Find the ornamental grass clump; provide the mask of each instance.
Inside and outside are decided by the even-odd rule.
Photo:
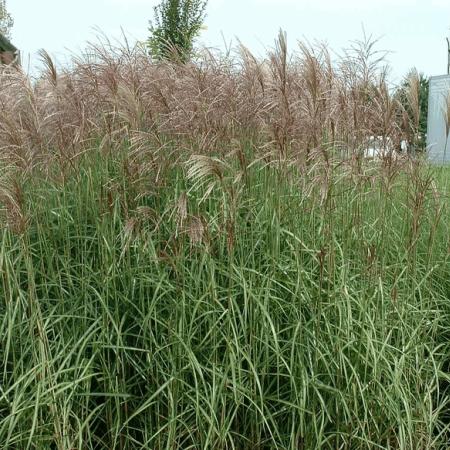
[[[0,443],[4,449],[309,449],[446,449],[449,441],[449,328],[450,318],[448,169],[429,167],[420,159],[393,157],[390,151],[372,162],[363,157],[369,136],[383,136],[395,145],[403,138],[405,112],[390,92],[385,72],[370,42],[360,42],[336,62],[330,58],[327,47],[302,45],[290,54],[283,33],[266,59],[259,60],[241,45],[234,57],[206,51],[197,60],[183,65],[149,61],[143,49],[93,45],[68,68],[56,69],[46,54],[42,75],[33,82],[17,69],[0,73],[0,135],[1,141],[0,204]]]

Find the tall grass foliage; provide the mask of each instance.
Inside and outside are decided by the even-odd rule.
[[[17,70],[5,69],[1,75],[0,100],[1,173],[0,320],[0,445],[6,449],[405,449],[447,449],[449,436],[449,239],[447,171],[431,169],[421,160],[386,156],[374,162],[361,157],[369,135],[402,139],[406,111],[391,95],[386,76],[371,42],[362,42],[333,63],[325,46],[300,45],[298,52],[288,53],[286,38],[281,34],[273,51],[262,61],[241,46],[236,55],[207,53],[191,64],[150,63],[142,49],[94,45],[68,69],[59,70],[45,52],[42,76],[34,82]]]

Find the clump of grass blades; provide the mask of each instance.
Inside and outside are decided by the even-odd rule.
[[[260,61],[242,46],[236,58],[206,52],[195,64],[152,64],[140,48],[115,49],[109,44],[94,46],[68,69],[59,70],[46,53],[42,53],[46,69],[35,83],[19,71],[4,70],[0,75],[1,137],[0,215],[2,239],[0,249],[0,437],[2,448],[73,449],[133,448],[294,449],[440,449],[448,446],[449,316],[449,238],[447,169],[431,170],[422,161],[387,157],[369,163],[361,157],[369,135],[400,140],[406,112],[392,96],[372,42],[361,42],[334,64],[326,48],[301,45],[298,53],[288,54],[286,35],[280,34],[275,49]]]
[[[114,155],[90,154],[63,183],[36,175],[24,191],[23,212],[28,221],[26,231],[4,228],[0,253],[2,358],[0,417],[0,435],[3,448],[251,448],[397,448],[406,449],[445,448],[448,437],[447,367],[448,363],[448,223],[440,220],[449,204],[430,185],[424,168],[405,168],[389,178],[390,196],[384,180],[369,166],[357,177],[341,164],[327,161],[326,180],[319,162],[300,178],[296,165],[284,168],[253,162],[243,175],[239,157],[234,154],[225,159],[196,157],[167,169],[165,181],[155,192],[131,197],[127,149]],[[407,193],[420,187],[420,202]]]

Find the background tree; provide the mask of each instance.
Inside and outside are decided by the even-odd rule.
[[[9,39],[11,37],[10,35],[10,31],[13,25],[13,20],[11,15],[7,12],[6,7],[5,0],[0,0],[0,33],[2,34]]]
[[[419,101],[420,111],[419,132],[425,135],[427,132],[427,127],[428,105],[429,83],[429,78],[424,76],[423,74],[420,74],[420,94]]]
[[[150,29],[151,35],[148,42],[151,54],[156,59],[169,59],[184,62],[188,61],[192,54],[193,46],[195,38],[199,35],[205,16],[205,12],[207,0],[163,0],[160,4],[154,8],[154,21],[150,23]]]
[[[404,117],[404,124],[403,126],[405,134],[410,142],[417,148],[424,150],[426,143],[428,104],[429,78],[422,73],[419,73],[416,69],[412,69],[407,75],[397,90],[395,95],[403,107]]]

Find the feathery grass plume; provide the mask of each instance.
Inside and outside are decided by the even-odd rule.
[[[398,100],[403,109],[403,122],[402,127],[406,132],[406,139],[411,144],[413,152],[419,143],[419,132],[422,118],[421,117],[421,77],[416,69],[412,69],[407,75],[401,87],[398,91]]]
[[[58,82],[58,75],[56,67],[50,55],[43,49],[38,50],[38,56],[44,67],[43,72],[45,74],[46,78],[53,87],[56,87]]]
[[[445,133],[445,137],[446,141],[444,149],[443,160],[444,161],[446,161],[446,156],[448,144],[450,137],[450,94],[448,94],[445,99],[444,108],[444,112],[443,110],[444,115]]]
[[[388,84],[387,75],[383,73],[380,77],[379,81],[373,86],[372,91],[373,122],[370,130],[373,135],[382,137],[382,145],[387,151],[386,156],[392,157],[393,147],[389,148],[389,142],[393,143],[399,141],[401,136],[401,132],[399,124],[396,119],[397,119],[401,106],[398,100],[391,95]]]
[[[28,212],[26,208],[26,200],[20,174],[16,173],[13,167],[1,164],[2,172],[0,179],[0,229],[7,225],[15,234],[23,235],[28,228],[29,220]]]
[[[157,138],[187,138],[204,153],[219,149],[222,143],[246,135],[262,147],[270,141],[277,150],[276,159],[290,151],[290,157],[302,158],[323,141],[355,152],[376,129],[385,129],[374,105],[386,105],[385,125],[392,115],[385,89],[378,92],[374,87],[378,84],[380,59],[374,49],[374,42],[366,39],[333,63],[325,46],[300,45],[301,53],[288,54],[286,37],[281,32],[274,50],[264,59],[258,60],[241,46],[236,56],[207,51],[200,54],[197,62],[180,66],[169,62],[153,64],[140,46],[114,45],[105,38],[104,42],[90,44],[84,54],[74,57],[71,70],[61,69],[59,75],[47,54],[42,55],[46,64],[46,75],[29,91],[36,106],[31,116],[43,128],[37,135],[43,139],[40,145],[54,149],[61,162],[71,166],[73,157],[90,144],[97,134],[103,135],[108,146],[120,145],[128,133],[119,123],[130,123],[132,128],[151,133]],[[7,97],[18,98],[11,85],[6,83],[0,96],[14,127],[23,128],[18,122],[18,117],[25,117],[26,105],[14,107]]]
[[[142,127],[142,110],[139,98],[127,84],[123,82],[119,82],[117,88],[117,92],[116,96],[117,100],[117,107],[116,111],[119,118],[124,121],[125,125],[132,130],[139,131]]]
[[[411,125],[413,128],[413,130],[416,134],[419,127],[420,117],[420,77],[417,69],[413,69],[408,73],[406,80],[407,85],[406,94],[407,105],[408,105],[411,116]]]
[[[272,79],[270,84],[272,96],[270,105],[271,111],[269,122],[274,142],[278,151],[278,159],[281,161],[287,158],[288,149],[289,149],[293,122],[293,118],[291,110],[289,92],[291,77],[287,44],[287,34],[280,29],[275,45],[275,49],[269,54],[270,68],[272,72]]]
[[[188,208],[187,204],[188,200],[186,192],[183,192],[179,197],[176,203],[175,208],[175,218],[177,226],[176,235],[178,235],[179,231],[183,229],[184,225],[188,216]]]
[[[189,237],[191,247],[195,246],[202,243],[208,243],[207,232],[207,224],[205,220],[202,216],[194,216],[196,215],[190,217],[186,224],[185,231]]]
[[[230,167],[221,159],[203,155],[192,155],[187,162],[187,179],[191,180],[195,183],[190,190],[196,190],[202,187],[206,183],[208,183],[202,198],[201,201],[204,201],[211,193],[217,183],[223,188],[224,176],[224,171]]]
[[[370,128],[372,116],[373,87],[377,82],[380,72],[383,72],[382,66],[384,63],[386,52],[376,50],[377,40],[364,34],[363,39],[355,41],[349,49],[345,50],[344,55],[339,64],[341,79],[343,83],[342,90],[345,94],[342,98],[346,100],[346,108],[347,129],[344,135],[344,140],[347,144],[351,152],[359,152],[362,145],[370,134]]]

